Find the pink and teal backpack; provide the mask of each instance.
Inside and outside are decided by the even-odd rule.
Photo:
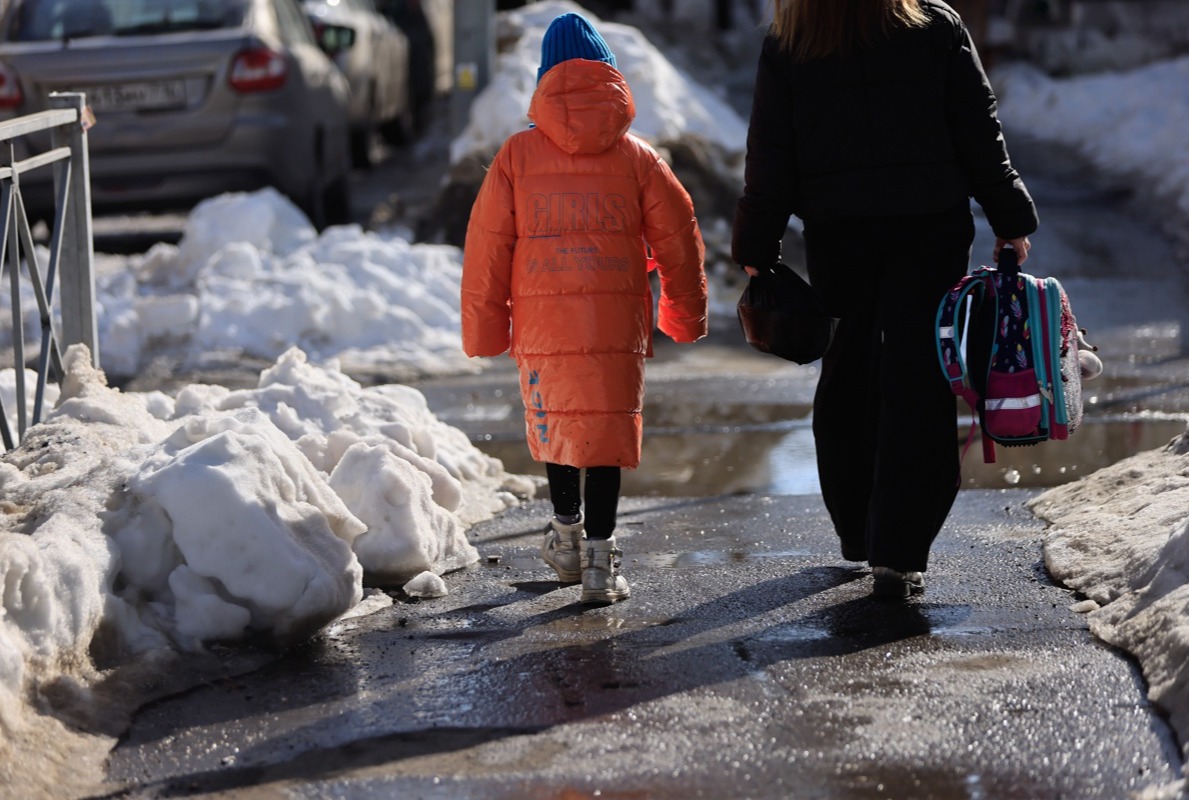
[[[956,283],[941,301],[937,314],[937,346],[940,364],[954,394],[965,399],[975,413],[982,432],[984,462],[995,462],[995,443],[1010,446],[1032,445],[1049,439],[1064,440],[1081,425],[1083,410],[1081,379],[1101,372],[1101,363],[1090,351],[1083,355],[1078,351],[1095,349],[1085,343],[1064,290],[1055,278],[1038,278],[1020,271],[1014,249],[1002,248],[998,268],[982,266]],[[1097,363],[1098,371],[1087,367],[1088,358]]]

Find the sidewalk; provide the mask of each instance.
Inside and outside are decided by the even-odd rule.
[[[1076,598],[1045,578],[1040,551],[1041,524],[1022,506],[1029,492],[964,491],[935,551],[924,597],[902,605],[869,599],[869,575],[840,561],[818,496],[755,496],[626,499],[622,514],[624,569],[634,593],[628,601],[601,609],[577,605],[578,587],[560,587],[535,554],[547,506],[539,500],[474,529],[481,563],[450,577],[448,597],[390,607],[337,625],[324,638],[262,670],[200,687],[143,710],[110,759],[110,778],[140,785],[119,796],[323,797],[514,798],[1118,798],[1178,779],[1179,756],[1166,724],[1147,704],[1138,672],[1127,658],[1096,641],[1069,606]]]

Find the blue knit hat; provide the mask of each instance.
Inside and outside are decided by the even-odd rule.
[[[555,18],[550,25],[543,38],[541,62],[538,72],[538,82],[551,68],[564,61],[575,59],[583,59],[604,62],[616,67],[616,59],[605,41],[589,21],[577,13],[567,12]]]

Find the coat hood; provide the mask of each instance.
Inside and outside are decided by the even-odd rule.
[[[635,104],[625,78],[616,68],[604,62],[572,58],[555,66],[544,75],[533,96],[528,115],[537,127],[564,152],[571,154],[591,154],[603,152],[627,133],[635,116]]]

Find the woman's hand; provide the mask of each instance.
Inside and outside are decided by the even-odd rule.
[[[759,269],[752,266],[743,266],[744,271],[750,276],[753,277],[757,276],[759,273]]]
[[[993,260],[998,263],[1000,251],[1005,246],[1010,246],[1017,252],[1017,263],[1022,264],[1026,261],[1031,244],[1027,236],[1008,240],[1010,239],[997,238],[993,252]]]

